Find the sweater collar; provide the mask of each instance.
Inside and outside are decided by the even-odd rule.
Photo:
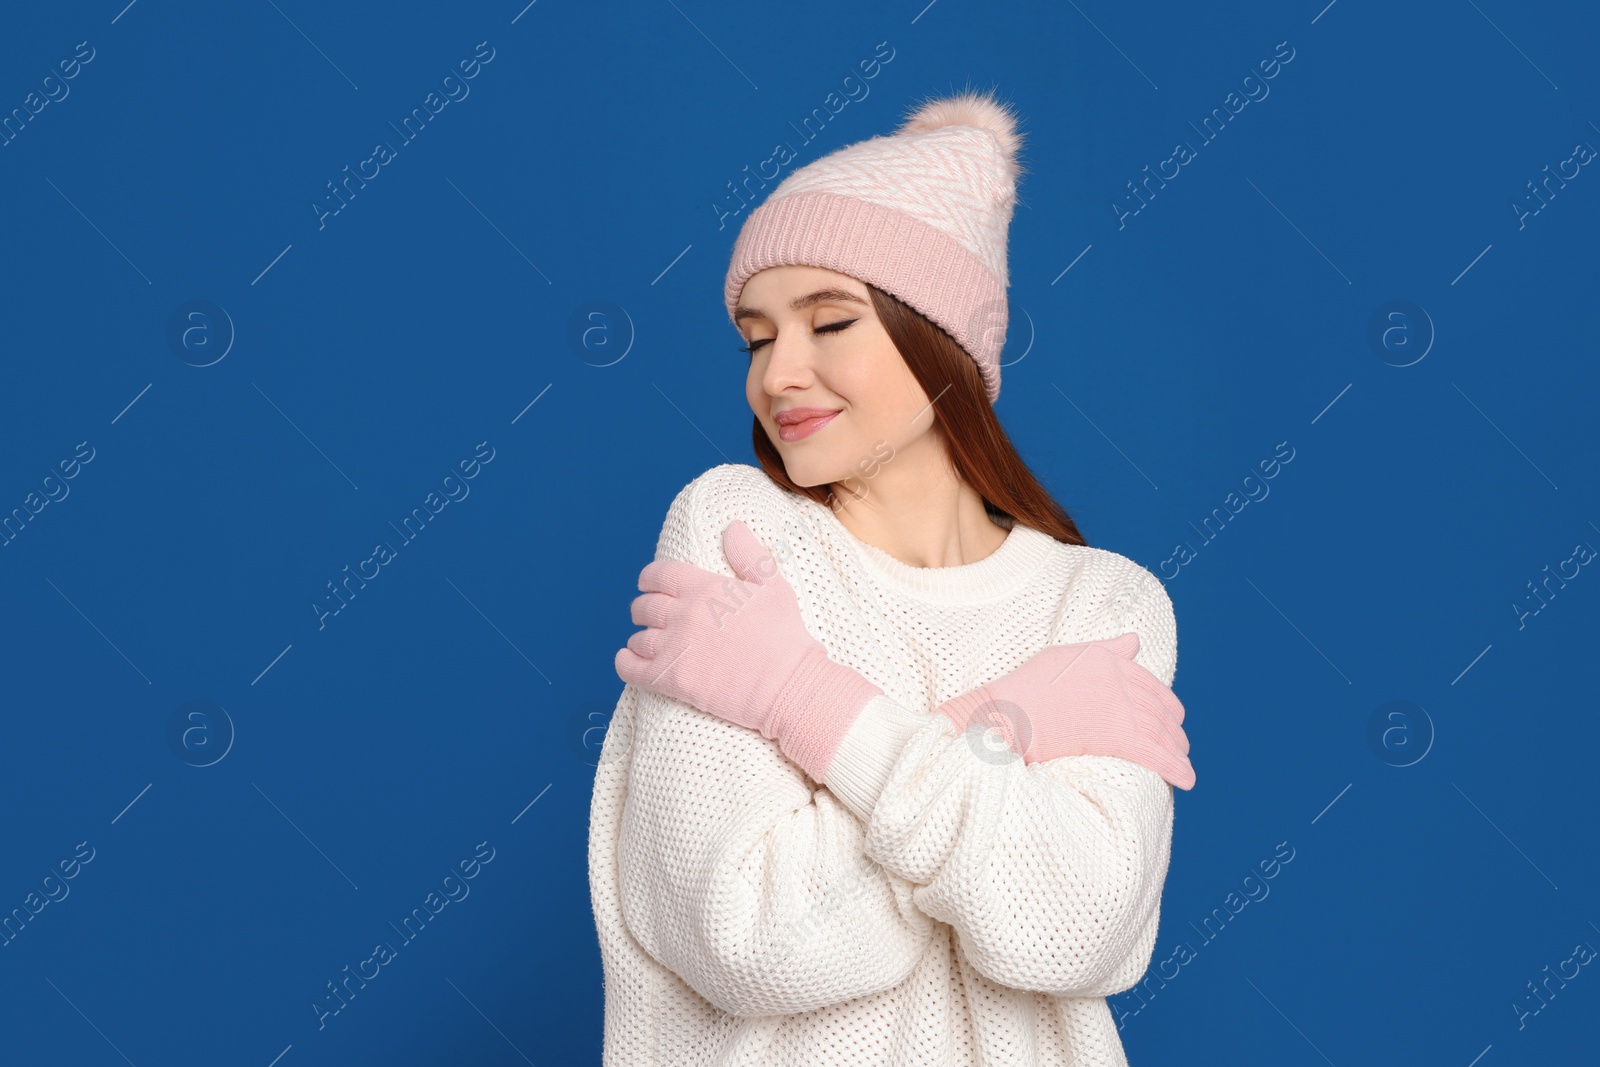
[[[1017,591],[1048,559],[1056,542],[1051,536],[1019,522],[1014,524],[1003,543],[987,557],[972,563],[945,567],[915,567],[858,538],[841,522],[831,508],[802,496],[798,498],[820,514],[820,520],[840,539],[851,545],[865,572],[883,586],[927,602],[950,606],[976,604],[1009,596]]]

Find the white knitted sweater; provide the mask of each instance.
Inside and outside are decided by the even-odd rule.
[[[883,689],[846,734],[822,783],[813,781],[760,734],[631,684],[624,686],[602,749],[592,799],[588,863],[604,973],[603,1067],[924,1067],[966,1065],[1105,1067],[1127,1063],[1105,996],[1134,987],[1152,957],[1172,834],[1173,790],[1156,772],[1118,758],[1078,755],[1032,765],[959,736],[938,704],[1007,673],[1048,645],[1139,633],[1138,662],[1170,686],[1176,665],[1176,624],[1163,583],[1130,559],[1104,549],[1067,545],[1019,523],[990,557],[946,568],[915,568],[854,537],[828,507],[782,489],[756,467],[728,463],[709,470],[681,490],[669,509],[655,555],[732,576],[720,543],[725,526],[741,519],[769,549],[797,596],[805,624],[830,655]]]

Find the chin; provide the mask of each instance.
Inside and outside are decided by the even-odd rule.
[[[778,446],[779,455],[783,459],[785,472],[794,484],[807,488],[829,485],[843,477],[839,472],[848,469],[848,465],[833,457],[820,454],[797,455],[796,451],[805,452],[805,449],[794,449],[791,443],[785,442]]]
[[[798,460],[791,456],[783,456],[785,471],[792,482],[799,486],[808,488],[830,484],[836,479],[822,472],[829,469],[809,460]]]

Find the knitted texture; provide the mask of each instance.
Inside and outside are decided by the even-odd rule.
[[[992,404],[1000,392],[1000,353],[1008,320],[1007,236],[1017,199],[1018,153],[1022,140],[1014,114],[991,94],[968,93],[926,102],[914,110],[895,132],[843,147],[791,173],[747,219],[737,237],[725,279],[725,301],[731,320],[746,281],[760,270],[779,265],[814,265],[847,274],[897,296],[949,333],[977,363]]]
[[[771,728],[761,732],[774,738],[788,757],[814,778],[824,773],[849,725],[868,700],[878,694],[877,688],[860,675],[829,660],[820,650],[814,648],[781,690],[772,710]]]
[[[841,742],[822,783],[813,780],[761,734],[631,684],[624,686],[600,756],[591,807],[588,872],[605,977],[604,1067],[692,1067],[757,1063],[774,1067],[926,1067],[1006,1063],[1039,1067],[1109,1067],[1127,1064],[1106,996],[1134,987],[1152,958],[1171,843],[1174,793],[1153,770],[1114,757],[1084,755],[1031,764],[960,734],[938,705],[1009,672],[1047,645],[1139,634],[1138,663],[1169,686],[1176,668],[1176,627],[1165,588],[1148,571],[1113,551],[1065,544],[1017,524],[997,551],[972,565],[914,568],[855,538],[827,507],[778,487],[758,468],[728,463],[702,474],[675,496],[655,554],[732,576],[721,549],[721,530],[738,518],[766,545],[799,599],[802,619],[831,656],[881,688]]]
[[[784,754],[815,779],[821,779],[845,733],[879,690],[853,669],[832,661],[801,619],[796,593],[776,567],[770,552],[742,521],[728,525],[722,537],[723,555],[741,583],[678,560],[655,560],[641,571],[638,584],[643,593],[631,604],[632,621],[644,625],[613,658],[621,680],[679,700],[777,741]],[[1124,755],[1122,749],[1102,749],[1103,754]]]
[[[1196,778],[1187,757],[1190,746],[1181,726],[1185,711],[1172,690],[1135,661],[1139,645],[1138,635],[1130,632],[1110,640],[1050,645],[1008,675],[959,696],[937,708],[963,730],[988,730],[1031,762],[1085,754],[1117,756],[1150,767],[1177,788],[1192,789]]]

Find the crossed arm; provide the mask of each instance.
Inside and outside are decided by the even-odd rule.
[[[945,716],[921,714],[874,696],[819,785],[787,759],[774,741],[667,696],[630,685],[622,700],[634,716],[625,801],[617,850],[621,905],[628,930],[643,949],[717,1007],[734,1015],[793,1014],[879,992],[901,983],[927,948],[935,920],[951,925],[971,966],[1000,985],[1059,996],[1107,995],[1132,987],[1149,963],[1170,850],[1173,790],[1154,770],[1110,756],[1076,756],[1030,764],[975,747]],[[1165,591],[1152,576],[1132,600],[1125,629],[1140,633],[1140,663],[1169,686],[1175,666],[1175,628]],[[689,523],[686,536],[662,538],[662,545],[705,545],[691,527],[688,493],[675,501],[667,523]],[[728,570],[712,551],[686,550],[684,561],[709,570]]]

